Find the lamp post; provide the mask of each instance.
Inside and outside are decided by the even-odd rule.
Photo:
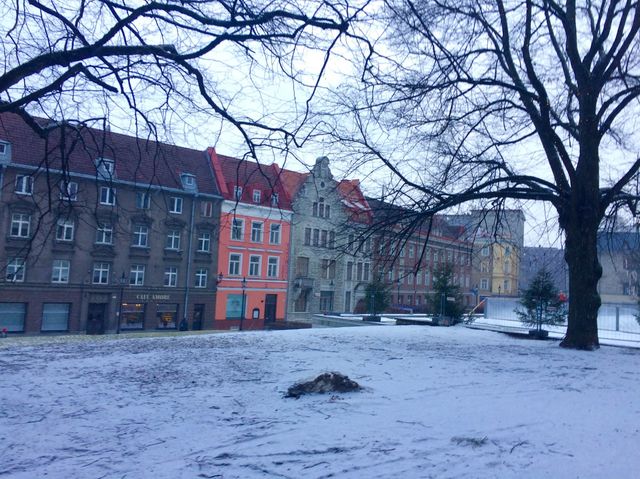
[[[126,279],[125,272],[123,271],[119,280],[120,288],[120,294],[118,314],[116,330],[116,334],[120,334],[121,325],[122,317],[122,310],[123,298],[124,288],[126,283]]]
[[[400,306],[400,290],[401,280],[399,277],[397,280],[397,298],[398,306]]]
[[[240,321],[239,330],[242,331],[243,329],[243,321],[245,316],[246,306],[246,290],[247,282],[246,277],[243,277],[241,284],[242,288],[242,311]]]

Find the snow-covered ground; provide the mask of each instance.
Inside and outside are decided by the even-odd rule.
[[[174,336],[161,338],[53,338],[30,341],[11,338],[0,341],[0,478],[43,478],[341,478],[633,478],[640,477],[640,350],[604,347],[594,353],[562,350],[555,341],[539,342],[460,327],[373,327]],[[367,388],[360,393],[282,398],[291,383],[312,378],[324,371],[341,371]]]

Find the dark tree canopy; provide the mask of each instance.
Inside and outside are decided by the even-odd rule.
[[[426,217],[469,203],[502,206],[507,200],[548,202],[555,209],[564,235],[570,278],[570,301],[568,331],[562,346],[584,349],[598,348],[597,312],[601,302],[596,287],[602,271],[597,256],[596,235],[604,219],[626,209],[633,217],[638,215],[640,152],[637,118],[640,94],[640,4],[629,0],[534,1],[526,0],[439,0],[435,1],[387,0],[377,14],[386,34],[372,44],[357,86],[344,92],[339,101],[345,115],[349,112],[354,125],[335,126],[331,134],[349,146],[356,165],[374,162],[391,176],[385,192]]]

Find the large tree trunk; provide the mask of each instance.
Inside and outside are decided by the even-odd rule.
[[[583,224],[568,224],[565,230],[566,236],[566,243],[565,258],[568,264],[569,274],[569,309],[567,333],[560,346],[570,348],[588,350],[599,348],[597,317],[601,301],[597,286],[602,273],[602,269],[598,259],[597,248],[597,240],[598,224]]]
[[[599,348],[597,317],[601,301],[598,291],[598,282],[602,275],[602,268],[599,262],[597,244],[598,229],[604,213],[600,204],[599,177],[598,136],[594,127],[597,123],[592,113],[593,107],[581,112],[581,120],[585,125],[584,129],[593,133],[584,135],[581,139],[581,150],[570,197],[560,217],[560,223],[565,231],[566,238],[565,247],[565,258],[568,264],[569,274],[569,309],[567,333],[561,344],[562,347],[587,350],[593,350]]]

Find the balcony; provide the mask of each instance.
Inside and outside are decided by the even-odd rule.
[[[294,282],[294,284],[295,288],[305,290],[309,290],[313,289],[314,284],[314,280],[313,278],[305,277],[297,277]]]

